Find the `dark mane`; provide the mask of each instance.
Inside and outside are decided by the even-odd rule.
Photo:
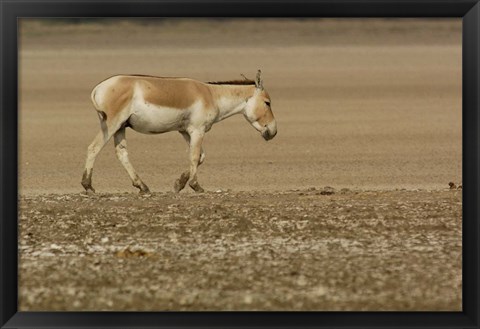
[[[255,85],[255,81],[251,80],[243,79],[245,80],[239,80],[221,81],[216,81],[206,82],[207,84],[222,85]]]
[[[181,77],[163,77],[151,75],[139,74],[126,74],[126,76],[144,77],[151,78],[168,79],[184,79]]]
[[[213,81],[205,82],[206,84],[221,85],[255,85],[255,81],[254,80],[246,79],[241,79],[243,80],[237,79],[239,80],[218,81]],[[121,74],[119,75],[138,77],[154,78],[159,79],[184,79],[186,78],[178,77],[163,77],[151,75],[139,74]]]

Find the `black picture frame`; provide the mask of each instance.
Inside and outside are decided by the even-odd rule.
[[[479,328],[479,251],[480,223],[478,218],[479,210],[479,193],[480,73],[480,5],[477,0],[326,0],[301,1],[287,0],[233,1],[195,0],[91,1],[87,0],[73,1],[16,1],[0,0],[1,30],[0,54],[1,58],[0,163],[0,235],[0,328],[147,328],[213,328],[281,328],[323,327],[334,328],[344,327],[361,328],[382,327]],[[17,181],[18,173],[17,148],[18,144],[17,129],[18,118],[17,105],[18,86],[17,55],[17,19],[23,17],[157,17],[161,16],[184,17],[461,17],[463,21],[462,57],[463,155],[462,163],[463,177],[463,312],[457,312],[18,312],[17,277]]]

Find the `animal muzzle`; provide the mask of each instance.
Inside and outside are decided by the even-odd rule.
[[[262,137],[267,141],[273,139],[276,135],[277,133],[276,124],[272,125],[268,125],[264,131],[262,133]]]

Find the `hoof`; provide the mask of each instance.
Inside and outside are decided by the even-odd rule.
[[[150,191],[147,185],[146,185],[141,181],[134,181],[132,185],[140,190],[139,193],[142,194],[150,194]]]
[[[177,179],[174,184],[174,189],[175,193],[178,193],[184,188],[185,184],[182,185],[180,179]]]
[[[189,178],[189,173],[187,172],[184,173],[183,172],[179,179],[176,180],[174,186],[174,191],[177,193],[179,193],[185,186]]]
[[[192,189],[197,193],[203,193],[204,191],[204,189],[197,183],[199,182],[194,182],[189,184]]]
[[[139,194],[143,195],[147,195],[151,194],[150,190],[148,188],[146,189],[141,189],[139,192]]]
[[[148,186],[147,186],[143,183],[140,184],[135,187],[139,188],[140,191],[138,192],[141,194],[151,194],[150,190],[149,190]]]
[[[87,195],[95,195],[95,190],[92,188],[88,188],[90,189],[86,189],[84,193]]]

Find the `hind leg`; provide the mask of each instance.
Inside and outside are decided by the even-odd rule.
[[[104,132],[100,131],[89,146],[87,152],[87,158],[82,178],[81,184],[85,189],[87,193],[94,193],[95,191],[91,184],[92,180],[92,176],[94,163],[97,156],[111,137],[107,136],[104,136]]]
[[[85,189],[87,193],[93,193],[96,191],[92,186],[92,176],[93,168],[96,157],[113,135],[120,127],[124,122],[116,122],[108,124],[107,122],[101,120],[101,130],[96,136],[92,142],[89,146],[87,150],[87,157],[85,167],[82,178],[81,184]]]
[[[186,185],[190,178],[190,170],[187,170],[181,174],[180,178],[175,181],[174,188],[175,192],[180,192]],[[205,153],[202,147],[201,149],[200,156],[198,162],[197,167],[203,163],[205,159]],[[190,136],[188,133],[184,132],[180,132],[189,146],[190,148]]]
[[[125,127],[121,127],[114,135],[114,141],[116,153],[117,157],[122,164],[125,169],[128,173],[132,181],[133,186],[137,187],[140,191],[140,193],[150,193],[148,186],[142,181],[134,169],[128,158],[127,145],[125,134]]]

